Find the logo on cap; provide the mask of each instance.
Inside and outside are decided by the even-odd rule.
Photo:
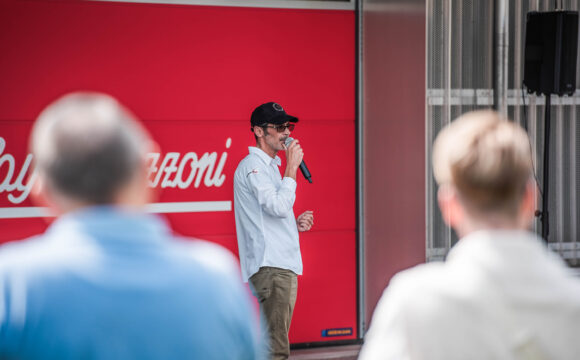
[[[272,105],[275,110],[278,111],[284,111],[284,110],[281,105],[280,105],[277,103],[273,103]]]

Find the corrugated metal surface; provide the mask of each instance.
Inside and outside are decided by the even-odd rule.
[[[494,63],[493,36],[502,29],[494,29],[494,2],[481,0],[427,0],[427,105],[426,118],[427,140],[427,156],[430,160],[432,142],[439,130],[460,114],[474,109],[491,107],[493,103],[493,67]],[[558,251],[573,266],[579,265],[580,253],[577,228],[579,220],[580,186],[580,160],[577,154],[580,149],[580,129],[576,123],[580,109],[580,94],[578,90],[573,97],[552,97],[549,184],[550,246]],[[522,94],[524,55],[525,21],[527,12],[531,10],[554,10],[554,1],[544,0],[495,1],[498,6],[506,5],[507,17],[503,23],[507,28],[507,37],[503,44],[507,43],[507,71],[498,71],[503,78],[495,82],[504,87],[497,92],[498,109],[505,103],[508,117],[523,125],[527,121],[534,157],[537,178],[542,179],[544,132],[544,110],[545,98]],[[427,171],[427,259],[431,261],[443,259],[449,249],[457,240],[457,236],[444,225],[436,202],[436,187],[428,160]],[[564,10],[578,10],[578,0],[564,0],[559,2]],[[502,41],[497,41],[495,53],[501,55]],[[539,232],[542,228],[537,220],[533,228]],[[541,195],[536,205],[539,210],[542,205]]]

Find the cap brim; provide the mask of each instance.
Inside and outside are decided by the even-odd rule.
[[[288,116],[288,121],[291,122],[295,123],[299,121],[300,120],[296,117],[290,115],[286,115]]]
[[[269,123],[277,125],[279,125],[283,124],[287,122],[291,122],[294,123],[298,122],[298,118],[287,114],[285,114],[272,119],[267,123]]]

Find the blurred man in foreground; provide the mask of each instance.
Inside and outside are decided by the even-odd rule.
[[[152,145],[151,139],[130,113],[109,96],[91,93],[76,93],[61,98],[42,112],[33,129],[31,145],[38,172],[35,191],[58,217],[42,236],[4,246],[0,250],[0,359],[253,359],[259,356],[257,348],[259,330],[232,256],[224,249],[205,241],[174,238],[161,218],[143,213],[143,207],[149,199],[145,158]]]
[[[532,176],[532,163],[527,135],[521,128],[490,111],[467,113],[441,132],[434,143],[433,162],[434,174],[439,185],[438,200],[445,222],[456,230],[460,240],[449,253],[446,262],[421,265],[396,275],[384,293],[375,312],[359,359],[576,359],[580,351],[577,335],[580,331],[580,285],[561,260],[550,252],[536,235],[528,231],[534,216],[535,185]]]

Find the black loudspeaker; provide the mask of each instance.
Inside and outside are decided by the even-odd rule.
[[[578,11],[570,11],[536,12],[535,11],[527,13],[524,65],[524,81],[529,93],[545,94],[572,95],[576,88],[576,70],[578,39]]]

